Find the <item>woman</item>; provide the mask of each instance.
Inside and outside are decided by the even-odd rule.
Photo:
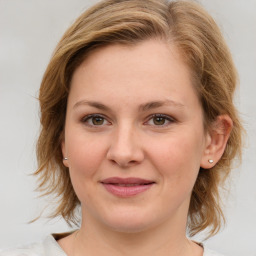
[[[2,255],[77,255],[155,255],[204,256],[217,255],[187,237],[186,232],[191,236],[205,229],[209,230],[209,236],[217,233],[224,218],[220,205],[219,188],[229,174],[233,158],[241,152],[241,125],[232,100],[237,81],[235,69],[230,54],[217,26],[211,17],[197,4],[184,1],[134,0],[108,0],[99,3],[80,16],[64,35],[57,47],[46,71],[40,89],[41,123],[42,127],[37,149],[39,168],[35,174],[40,177],[39,188],[44,194],[58,196],[59,202],[51,217],[61,216],[69,223],[79,224],[79,229],[72,233],[48,236],[45,242]],[[76,212],[81,208],[81,216]]]

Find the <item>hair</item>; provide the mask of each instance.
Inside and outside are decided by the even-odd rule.
[[[57,205],[50,217],[62,216],[70,224],[79,224],[79,219],[75,211],[80,204],[72,186],[68,170],[63,164],[63,158],[61,146],[64,136],[64,132],[66,109],[72,75],[75,70],[93,49],[111,44],[135,45],[144,40],[158,38],[176,46],[179,50],[184,60],[191,70],[191,78],[203,108],[205,129],[210,129],[210,126],[219,115],[226,114],[233,120],[233,127],[223,155],[216,165],[210,169],[205,170],[201,168],[192,192],[188,215],[188,234],[193,235],[207,228],[210,236],[217,233],[225,220],[221,207],[220,190],[224,181],[231,171],[233,161],[237,156],[241,159],[241,142],[242,126],[233,102],[234,93],[237,82],[237,74],[228,48],[218,27],[213,19],[199,4],[189,1],[139,0],[107,0],[100,2],[83,13],[66,32],[58,44],[43,77],[40,89],[39,96],[41,115],[41,130],[37,145],[37,157],[39,166],[35,174],[39,179],[38,189],[42,195],[51,195],[58,199]]]

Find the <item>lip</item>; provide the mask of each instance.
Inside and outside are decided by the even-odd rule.
[[[116,196],[123,197],[130,197],[135,196],[146,191],[152,187],[155,183],[154,181],[133,177],[125,178],[115,177],[111,177],[101,181],[101,183],[107,191]]]

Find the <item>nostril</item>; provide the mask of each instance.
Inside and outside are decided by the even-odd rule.
[[[118,164],[117,163],[115,160],[111,159],[110,158],[110,162],[114,164]]]
[[[138,145],[133,147],[131,147],[131,143],[126,145],[125,147],[121,144],[115,143],[117,144],[114,143],[108,150],[106,158],[110,161],[111,161],[111,163],[119,165],[123,167],[128,167],[133,166],[139,163],[143,160],[144,156],[144,155],[141,149]]]
[[[121,161],[121,160],[119,161],[115,159],[109,159],[112,164],[114,165],[118,165],[123,168],[127,168],[137,164],[138,162],[136,160],[126,161]]]

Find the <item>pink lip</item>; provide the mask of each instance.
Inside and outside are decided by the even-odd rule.
[[[128,178],[111,177],[103,180],[101,182],[107,191],[117,196],[122,197],[129,197],[134,196],[143,192],[147,190],[152,187],[155,183],[154,181],[137,178],[132,177]]]

